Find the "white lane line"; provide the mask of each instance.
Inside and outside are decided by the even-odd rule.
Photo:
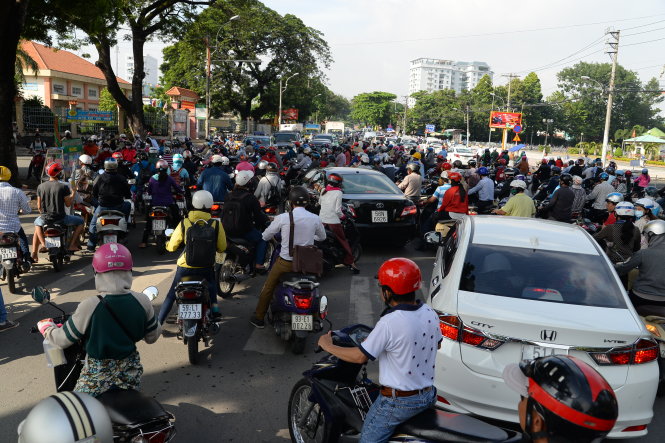
[[[370,292],[370,277],[356,276],[352,276],[349,294],[350,298],[349,309],[349,325],[359,323],[369,325],[374,325],[376,318],[370,297],[373,295]]]

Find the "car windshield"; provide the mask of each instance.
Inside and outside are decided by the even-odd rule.
[[[386,194],[401,195],[402,193],[396,185],[388,179],[388,177],[382,174],[371,174],[354,173],[350,174],[344,174],[343,191],[346,194]]]
[[[245,142],[249,141],[252,142],[256,142],[257,144],[266,146],[270,145],[270,138],[268,137],[248,137]]]
[[[455,148],[457,153],[464,154],[474,154],[474,151],[470,150],[472,149],[460,148]]]
[[[289,142],[296,141],[297,137],[295,133],[277,133],[274,135],[275,141],[276,142]]]
[[[579,305],[613,308],[627,308],[623,296],[605,260],[601,256],[535,249],[475,244],[471,243],[468,248],[460,282],[460,290],[506,297]]]

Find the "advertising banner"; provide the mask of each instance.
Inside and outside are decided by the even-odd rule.
[[[521,125],[522,113],[517,113],[497,111],[492,111],[490,115],[489,127],[494,128],[512,128],[517,125]]]
[[[72,109],[67,112],[67,120],[83,121],[104,122],[114,122],[114,116],[112,111],[88,111]]]
[[[292,120],[297,121],[298,119],[298,109],[292,108],[288,108],[290,109],[283,109],[282,112],[282,119],[285,120]]]

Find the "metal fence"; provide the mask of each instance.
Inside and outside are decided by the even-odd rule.
[[[147,112],[144,114],[146,125],[148,129],[152,134],[162,136],[167,136],[169,132],[168,125],[169,127],[169,119],[167,114],[160,110],[157,112]]]

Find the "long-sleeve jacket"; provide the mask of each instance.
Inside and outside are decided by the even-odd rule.
[[[166,246],[166,249],[171,252],[175,252],[180,246],[186,244],[186,234],[187,230],[192,224],[198,220],[204,220],[207,222],[211,217],[211,213],[196,210],[192,210],[188,214],[187,218],[180,222],[171,236]],[[221,222],[217,221],[218,229],[218,234],[216,248],[216,252],[220,253],[226,251],[226,235]],[[193,268],[186,264],[186,256],[184,250],[181,255],[178,257],[177,266],[187,268]]]

